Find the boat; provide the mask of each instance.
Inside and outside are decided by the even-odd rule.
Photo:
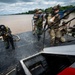
[[[47,45],[49,41],[49,38],[45,39],[43,40],[45,40],[44,44],[46,45],[42,47],[44,47],[41,51],[36,53],[36,54],[31,55],[20,60],[18,65],[13,69],[6,73],[5,75],[75,75],[75,38],[69,35],[65,35],[65,36],[67,40],[65,43],[61,43],[57,46],[49,47],[51,45],[47,46]],[[27,45],[25,46],[24,44],[24,47],[29,46],[28,46],[30,42],[29,39],[29,38],[32,40],[31,38],[33,38],[33,37],[28,37],[25,42],[27,42]],[[43,46],[41,45],[39,46],[37,47],[39,48],[41,46]],[[31,35],[26,34],[29,36]],[[30,43],[32,44],[34,42]],[[33,48],[35,49],[34,46]],[[32,46],[34,45],[30,45]],[[26,35],[25,36],[26,38]],[[23,44],[23,41],[22,42]],[[21,48],[22,50],[22,47]]]
[[[16,68],[16,69],[11,72],[12,74],[15,70],[15,75],[75,75],[75,45],[69,45],[65,46],[61,46],[53,47],[44,48],[43,51],[40,52],[28,57],[23,59],[19,61],[19,63]],[[6,75],[12,75],[10,73]]]

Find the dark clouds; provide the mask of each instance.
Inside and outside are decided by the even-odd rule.
[[[26,12],[30,10],[33,10],[37,8],[45,9],[49,7],[51,7],[58,4],[62,6],[66,5],[64,6],[69,5],[73,5],[71,4],[75,5],[75,0],[0,0],[0,14],[8,14],[19,13]]]
[[[0,0],[0,3],[14,3],[18,1],[19,0]]]
[[[1,3],[11,3],[22,2],[32,2],[36,0],[0,0]]]
[[[48,2],[52,1],[63,2],[67,2],[68,1],[69,2],[73,0],[0,0],[0,2],[5,3],[10,3],[23,2],[39,2],[44,1]]]
[[[37,0],[19,0],[21,1],[28,2],[33,2]]]
[[[69,0],[52,0],[52,1],[55,1],[60,2],[58,1],[62,2],[60,1],[64,2],[71,1]],[[43,0],[46,1],[51,1],[51,0]]]

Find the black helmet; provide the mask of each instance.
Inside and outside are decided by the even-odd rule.
[[[6,30],[6,29],[5,25],[0,25],[0,30]]]
[[[34,9],[35,13],[39,11],[39,9],[35,9],[35,11]]]
[[[51,16],[54,16],[58,13],[55,13],[56,10],[60,10],[60,5],[56,5],[58,6],[54,6],[51,11]]]
[[[52,8],[54,10],[59,10],[60,9],[60,5],[57,5]]]

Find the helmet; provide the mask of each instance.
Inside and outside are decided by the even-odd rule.
[[[60,11],[55,12],[55,11],[60,9],[60,6],[58,5],[56,6],[54,6],[51,11],[51,16],[55,16],[57,13],[58,12]]]
[[[3,25],[0,25],[0,30],[5,30],[7,28]]]
[[[42,10],[39,10],[38,13],[42,13]]]
[[[56,5],[58,6],[54,6],[53,9],[54,10],[59,10],[60,9],[60,5]]]
[[[36,12],[37,12],[40,10],[38,9],[33,10]]]

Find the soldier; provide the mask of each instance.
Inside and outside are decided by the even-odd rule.
[[[36,22],[37,29],[38,41],[40,38],[41,33],[42,35],[42,30],[43,26],[44,16],[41,9],[40,11],[39,9],[38,14],[38,18]]]
[[[2,36],[5,43],[5,45],[6,47],[4,48],[9,49],[11,43],[12,49],[15,49],[13,39],[10,28],[9,28],[4,25],[0,25],[0,36]]]
[[[59,22],[57,22],[60,19],[60,15],[59,14],[57,14],[60,11],[60,6],[59,5],[55,6],[52,8],[52,13],[51,13],[51,16],[52,18],[49,20],[49,25],[52,28],[50,29],[50,39],[52,39],[50,40],[50,43],[52,47],[53,45],[55,45],[55,43],[58,44],[60,40],[61,42],[65,42],[65,40],[62,37],[61,33],[60,32],[60,30],[57,27],[59,26],[60,23],[60,21]],[[54,24],[54,26],[51,26],[52,25]],[[56,23],[55,25],[54,23]],[[57,22],[57,23],[56,22]]]
[[[43,10],[37,9],[34,11],[36,12],[33,17],[34,23],[33,33],[34,35],[36,31],[38,39],[39,41],[40,37],[40,36],[42,33],[43,21],[44,17],[42,11]]]
[[[72,33],[73,38],[75,35],[75,25],[73,25],[73,27],[68,28],[70,29],[70,33]]]
[[[35,9],[35,13],[33,17],[33,23],[34,21],[33,30],[33,34],[35,34],[36,28],[36,22],[38,18],[38,13],[39,9]]]

